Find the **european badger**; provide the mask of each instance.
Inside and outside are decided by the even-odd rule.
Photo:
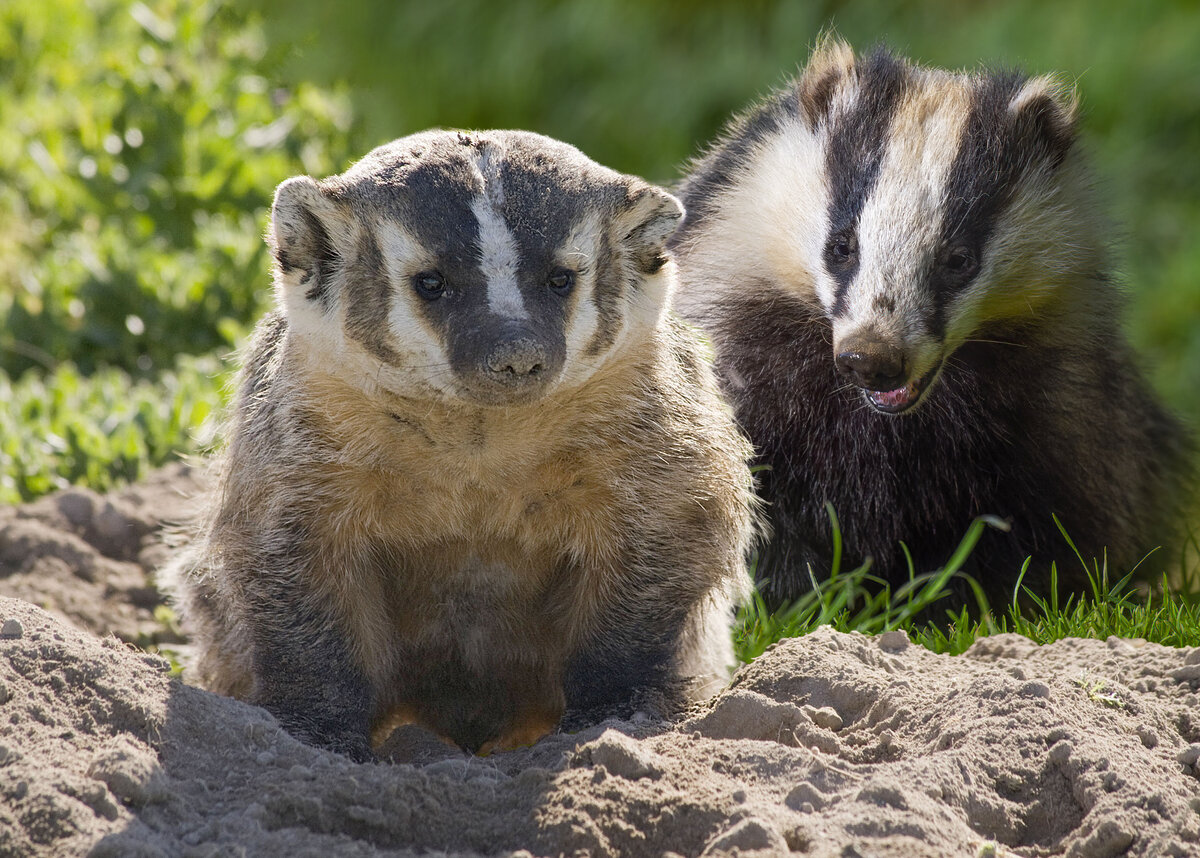
[[[678,200],[641,180],[605,169],[566,144],[527,132],[454,133],[431,130],[377,148],[344,174],[323,180],[292,178],[277,188],[270,231],[278,309],[261,321],[245,358],[210,516],[175,568],[181,611],[198,647],[198,679],[209,689],[264,705],[296,737],[364,760],[395,723],[419,722],[466,749],[484,752],[528,743],[556,727],[561,715],[648,700],[665,706],[710,696],[725,682],[732,664],[731,607],[750,585],[745,567],[752,522],[751,450],[722,400],[699,334],[665,312],[676,274],[664,246],[682,215]]]
[[[679,311],[711,332],[718,354],[718,373],[764,468],[760,485],[775,534],[759,563],[760,582],[770,605],[794,598],[831,565],[832,545],[826,502],[836,509],[852,563],[871,557],[876,572],[894,585],[907,579],[906,543],[918,573],[943,566],[975,516],[988,512],[1010,520],[1011,533],[988,532],[968,566],[993,600],[1008,601],[1025,557],[1033,556],[1027,583],[1045,587],[1051,561],[1056,561],[1062,585],[1079,588],[1083,569],[1051,518],[1056,515],[1085,558],[1103,558],[1121,575],[1170,537],[1185,464],[1185,438],[1136,369],[1119,324],[1121,299],[1106,258],[1107,237],[1078,148],[1075,101],[1054,79],[1009,73],[958,74],[915,66],[881,49],[857,59],[846,44],[829,40],[818,48],[800,78],[730,124],[721,139],[694,163],[680,193],[688,215],[671,241],[680,269]]]

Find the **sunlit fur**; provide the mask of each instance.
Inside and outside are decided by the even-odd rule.
[[[796,596],[828,569],[833,554],[826,500],[836,505],[852,565],[871,556],[875,571],[896,585],[907,579],[904,540],[920,573],[944,564],[973,517],[987,512],[1010,520],[1011,534],[989,533],[970,567],[991,597],[1006,601],[1026,555],[1035,559],[1026,583],[1042,586],[1053,560],[1066,587],[1078,588],[1083,571],[1050,517],[1056,513],[1086,557],[1106,555],[1111,566],[1126,572],[1148,551],[1171,540],[1186,460],[1184,432],[1158,402],[1135,367],[1119,325],[1122,297],[1109,272],[1108,235],[1077,140],[1075,96],[1056,79],[1000,72],[955,73],[913,65],[881,49],[857,58],[846,44],[826,38],[798,80],[732,122],[721,139],[695,161],[679,192],[688,214],[672,241],[682,273],[677,305],[714,337],[725,389],[765,466],[760,484],[776,534],[760,563],[761,584],[773,604]],[[835,359],[850,352],[891,355],[904,374],[889,382],[857,377]],[[978,261],[977,270],[952,267],[963,259]],[[903,413],[881,413],[880,399]]]
[[[566,145],[523,132],[429,133],[388,144],[339,178],[288,180],[277,192],[271,235],[279,310],[263,320],[246,352],[209,516],[172,571],[182,612],[199,650],[194,677],[209,688],[263,704],[301,738],[366,759],[368,731],[415,720],[471,750],[509,748],[553,729],[562,714],[633,705],[676,706],[714,694],[732,669],[731,606],[744,595],[752,500],[748,446],[722,401],[698,332],[664,312],[676,273],[664,246],[681,213],[675,199],[639,180],[603,169]],[[562,316],[566,357],[560,374],[513,401],[481,401],[448,356],[446,336],[465,333],[441,326],[413,287],[413,275],[458,263],[469,262],[476,294],[471,315],[452,316],[484,330],[551,309]],[[477,217],[482,244],[433,249],[411,211],[434,218],[455,202],[469,234]],[[537,225],[548,215],[515,184],[526,168],[575,200],[570,223]],[[461,175],[462,198],[421,198],[418,181],[394,167],[417,162],[426,180]],[[556,297],[527,273],[562,264],[579,273],[573,294]],[[535,236],[560,231],[560,246],[519,246],[503,233],[524,221]],[[488,191],[489,162],[516,170],[500,206]],[[379,306],[363,305],[364,283]]]

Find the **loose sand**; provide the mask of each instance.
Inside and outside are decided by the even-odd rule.
[[[263,710],[204,692],[170,678],[166,663],[126,642],[173,642],[152,614],[158,598],[146,575],[163,556],[156,539],[160,521],[182,515],[195,482],[186,468],[176,468],[108,498],[76,489],[0,514],[0,595],[0,638],[0,856],[160,856],[591,855],[1032,856],[1200,856],[1200,649],[1178,650],[1132,641],[1067,640],[1041,648],[1014,634],[983,640],[961,657],[938,656],[910,644],[901,632],[870,638],[825,630],[775,645],[710,704],[675,721],[606,722],[578,733],[554,735],[527,749],[481,758],[463,756],[417,728],[401,728],[383,749],[388,761],[363,766],[294,741]]]

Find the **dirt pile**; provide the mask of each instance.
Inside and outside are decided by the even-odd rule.
[[[84,488],[71,488],[19,507],[0,507],[0,594],[21,598],[98,635],[115,634],[123,640],[145,644],[174,640],[152,614],[162,600],[152,583],[152,573],[165,559],[167,550],[161,537],[162,525],[186,522],[200,489],[199,471],[182,464],[155,472],[147,480],[135,486],[103,496]]]
[[[133,603],[157,549],[150,544],[160,516],[179,508],[152,499],[159,490],[179,499],[180,472],[139,494],[90,499],[91,519],[68,513],[79,501],[60,495],[0,518],[0,593],[29,593],[55,610],[54,616],[22,601],[0,597],[0,856],[74,855],[133,856],[505,854],[623,856],[699,855],[926,856],[972,855],[1200,856],[1200,650],[1177,650],[1137,642],[1068,640],[1040,648],[1013,634],[982,641],[963,657],[937,656],[910,644],[901,632],[872,638],[826,631],[780,643],[738,674],[730,690],[677,722],[611,722],[488,758],[466,757],[412,726],[397,731],[384,748],[389,761],[362,766],[294,741],[264,711],[187,686],[170,676],[164,660],[89,632],[115,628],[126,638],[146,633],[154,602]],[[120,547],[104,542],[106,503],[131,522]],[[55,589],[39,588],[38,570],[48,570]],[[47,542],[28,536],[33,522]]]

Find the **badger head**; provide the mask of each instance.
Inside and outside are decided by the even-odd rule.
[[[1081,196],[1086,184],[1073,153],[1076,134],[1073,96],[1053,79],[1008,73],[957,74],[914,66],[881,49],[859,58],[844,44],[830,39],[820,46],[797,82],[734,124],[726,139],[699,162],[682,195],[690,213],[678,237],[687,283],[693,261],[708,279],[722,278],[737,287],[767,283],[818,309],[832,328],[832,369],[861,390],[872,409],[892,415],[911,411],[933,393],[941,371],[962,343],[1051,312],[1065,285],[1095,275],[1097,248],[1095,217]],[[682,302],[696,304],[685,285]]]
[[[276,192],[269,238],[276,261],[276,294],[293,336],[310,345],[328,369],[353,379],[363,387],[417,399],[450,398],[488,405],[511,405],[535,401],[552,391],[578,386],[630,343],[649,335],[664,311],[672,276],[664,245],[683,213],[678,202],[664,191],[598,165],[571,146],[532,133],[499,131],[476,133],[433,131],[407,137],[375,149],[346,173],[320,182],[301,176],[282,183]]]

